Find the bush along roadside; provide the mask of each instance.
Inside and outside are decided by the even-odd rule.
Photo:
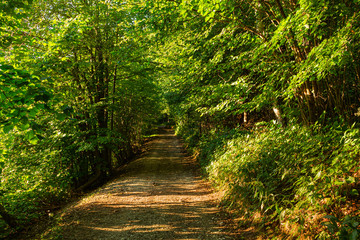
[[[308,127],[293,125],[286,127],[265,123],[260,123],[250,131],[234,130],[209,133],[198,138],[198,142],[194,145],[194,140],[185,135],[184,139],[191,142],[191,150],[198,153],[199,160],[202,166],[215,186],[226,191],[223,202],[231,211],[235,211],[239,217],[241,225],[245,227],[250,224],[265,232],[267,236],[284,236],[326,239],[357,239],[359,231],[358,219],[360,202],[359,197],[360,184],[359,151],[360,132],[358,128],[347,126],[341,123],[336,123],[330,126],[323,127],[319,125]]]

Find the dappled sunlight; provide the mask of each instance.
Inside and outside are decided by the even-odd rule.
[[[149,153],[129,164],[124,174],[118,179],[109,183],[86,200],[79,203],[64,216],[68,221],[64,233],[65,239],[73,239],[70,232],[83,239],[233,239],[221,219],[221,214],[216,206],[216,202],[221,193],[212,192],[206,182],[200,178],[192,158],[186,157],[177,138],[167,133],[164,138],[162,136],[154,140]]]
[[[82,231],[86,230],[88,236],[94,236],[100,234],[104,237],[111,239],[116,237],[131,236],[140,236],[144,239],[180,239],[180,236],[189,239],[205,239],[204,236],[208,239],[219,239],[214,237],[223,232],[225,227],[217,226],[214,220],[217,218],[218,210],[215,208],[202,206],[202,203],[185,206],[181,204],[163,204],[159,203],[146,205],[133,203],[135,204],[110,205],[95,204],[86,212],[91,215],[85,220],[79,222],[75,231]],[[202,225],[204,221],[212,227],[205,229]],[[171,238],[162,238],[162,233],[164,236],[171,236]],[[117,216],[115,219],[114,214]]]
[[[129,199],[121,197],[112,196],[112,202],[107,202],[110,200],[103,194],[95,197],[96,202],[83,204],[74,209],[75,212],[82,211],[86,211],[86,218],[78,220],[76,227],[73,231],[87,232],[86,237],[97,236],[99,233],[105,239],[116,239],[116,237],[130,236],[135,237],[143,237],[142,239],[206,239],[220,239],[216,237],[226,229],[222,226],[216,224],[219,213],[218,209],[212,205],[210,206],[211,202],[205,201],[200,197],[195,199],[189,198],[189,202],[182,201],[187,196],[174,195],[139,197],[135,195]],[[208,200],[210,194],[206,193],[202,195]],[[203,226],[204,223],[209,226],[205,230]],[[161,234],[165,234],[163,238]],[[172,236],[168,238],[166,236]]]

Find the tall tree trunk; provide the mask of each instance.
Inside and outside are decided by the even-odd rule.
[[[112,97],[112,104],[111,119],[110,128],[112,132],[114,129],[114,116],[115,96],[116,87],[117,73],[117,66],[115,66],[113,82]]]
[[[107,64],[104,58],[101,42],[100,40],[97,49],[98,64],[97,73],[97,85],[96,98],[95,102],[100,103],[101,101],[107,101],[108,95],[107,97],[108,89],[108,72],[107,68],[108,68]],[[107,133],[108,126],[107,119],[106,102],[97,107],[96,114],[98,125],[100,131],[101,137],[107,137]],[[111,164],[111,160],[108,148],[105,143],[100,151],[101,165],[102,165],[101,169],[103,177],[107,177],[107,171],[111,172],[112,168]]]

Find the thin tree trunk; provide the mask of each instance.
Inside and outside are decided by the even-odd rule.
[[[97,88],[95,100],[96,103],[100,103],[102,101],[107,101],[108,95],[108,67],[105,61],[100,39],[97,48],[97,55],[98,65],[96,77],[97,81]],[[106,133],[108,128],[108,124],[107,119],[108,119],[106,109],[107,105],[108,104],[104,103],[97,107],[96,114],[98,125],[97,127],[99,128],[101,132],[100,135],[103,137],[107,137]],[[107,178],[107,172],[110,173],[112,168],[111,164],[111,160],[108,148],[104,143],[102,150],[100,151],[101,165],[102,165],[101,169],[103,177]]]
[[[113,83],[112,96],[112,108],[113,108],[111,112],[111,119],[110,128],[112,132],[114,129],[114,113],[115,97],[116,86],[117,70],[117,66],[115,66],[114,75]]]

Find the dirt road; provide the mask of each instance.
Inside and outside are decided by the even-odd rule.
[[[203,181],[193,160],[183,154],[183,148],[178,138],[174,136],[172,131],[165,130],[160,135],[149,143],[149,150],[147,154],[129,164],[121,177],[108,184],[93,194],[66,210],[58,230],[61,234],[61,239],[88,240],[112,239],[141,240],[152,239],[156,240],[165,239],[237,239],[227,228],[223,216],[216,206],[219,194],[211,191],[207,183]]]

